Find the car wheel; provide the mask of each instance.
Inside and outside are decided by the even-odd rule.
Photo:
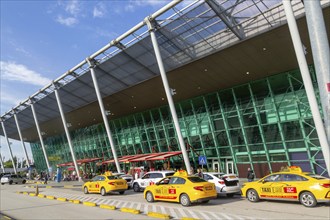
[[[1,185],[4,185],[6,183],[1,183]]]
[[[146,198],[147,202],[152,203],[150,202],[154,202],[154,198],[152,193],[148,191],[146,194]]]
[[[225,195],[229,198],[231,198],[235,195],[232,193],[228,194]]]
[[[260,199],[257,192],[255,192],[257,191],[253,189],[249,189],[247,192],[247,199],[251,202],[258,202]]]
[[[26,182],[26,180],[24,180],[23,179],[22,184],[25,184]]]
[[[14,183],[13,182],[11,179],[9,182],[10,185]]]
[[[315,207],[317,204],[317,202],[313,194],[309,192],[305,192],[301,193],[301,194],[299,198],[300,199],[300,203],[304,205],[306,207]]]
[[[135,192],[139,192],[140,190],[140,188],[138,184],[136,182],[133,186],[134,193]]]
[[[102,187],[101,190],[101,195],[104,196],[106,195],[106,191],[104,187]]]
[[[125,192],[126,191],[123,191],[119,192],[119,194],[123,195]]]
[[[190,206],[191,204],[191,202],[189,196],[186,194],[182,194],[180,197],[180,202],[182,206]]]
[[[84,189],[84,194],[89,194],[88,188],[85,186]]]

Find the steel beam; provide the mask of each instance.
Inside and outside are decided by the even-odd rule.
[[[17,170],[15,165],[12,152],[9,140],[7,135],[6,132],[4,124],[4,123],[1,119],[2,130],[3,128],[4,137],[5,137],[8,148],[11,158],[12,163],[14,170],[15,174],[17,174]]]
[[[283,0],[283,4],[288,23],[289,28],[294,47],[296,54],[305,88],[313,117],[316,129],[319,139],[323,154],[328,173],[330,173],[330,149],[325,130],[319,109],[312,82],[307,63],[298,29],[297,25],[292,8],[291,1],[287,0]]]
[[[65,132],[67,139],[71,154],[74,165],[76,171],[77,177],[78,175],[78,180],[81,181],[81,179],[78,166],[76,159],[74,149],[73,151],[73,146],[70,134],[68,128],[68,127],[65,116],[62,106],[62,105],[59,94],[58,89],[56,86],[57,85],[53,85],[55,86],[55,94],[59,110]]]
[[[326,129],[327,139],[330,144],[330,59],[329,44],[325,24],[320,1],[304,1],[305,10],[308,29],[312,48],[312,51],[318,85],[319,89],[320,99],[323,111],[324,123]],[[325,159],[329,161],[329,158]]]
[[[164,66],[159,47],[155,33],[155,30],[151,22],[153,19],[150,17],[148,17],[144,20],[147,24],[151,38],[155,54],[160,72],[160,73],[167,98],[170,108],[177,135],[178,135],[179,142],[181,149],[184,161],[188,174],[192,174],[191,172],[191,168],[188,155],[182,135],[174,103],[173,99],[169,85],[166,74]]]
[[[34,106],[34,104],[30,98],[30,104],[32,112],[36,126],[38,135],[45,159],[48,171],[50,167],[47,154],[45,148],[45,147],[42,136],[40,129],[38,120],[36,112]]]
[[[86,59],[90,67],[90,71],[94,85],[95,90],[100,108],[103,120],[106,130],[109,140],[112,152],[117,170],[118,173],[121,173],[121,169],[119,163],[117,155],[110,128],[106,113],[103,102],[101,94],[99,88],[94,66],[89,59]]]
[[[14,117],[16,124],[18,132],[21,142],[22,147],[25,155],[26,162],[28,166],[29,168],[30,166],[29,160],[28,156],[24,141],[23,142],[23,138],[21,132],[21,131],[17,117],[16,113],[14,111]]]

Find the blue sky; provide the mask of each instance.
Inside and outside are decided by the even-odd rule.
[[[108,43],[128,30],[148,16],[170,2],[170,0],[109,0],[105,1],[51,0],[38,0],[34,1],[24,0],[0,0],[1,6],[1,55],[0,59],[1,65],[1,105],[0,109],[1,115],[17,105],[20,101],[24,100],[46,85],[52,80],[57,78],[87,57],[97,51]],[[11,139],[13,154],[20,158],[24,157],[20,143]],[[9,154],[5,140],[1,136],[1,153],[5,160],[9,159]]]

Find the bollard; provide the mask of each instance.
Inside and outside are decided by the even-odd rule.
[[[38,185],[37,183],[35,193],[37,197],[39,193]]]

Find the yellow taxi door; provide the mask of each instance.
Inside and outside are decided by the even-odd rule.
[[[159,187],[157,187],[157,189],[155,193],[155,198],[160,200],[173,201],[177,201],[178,196],[180,192],[178,191],[179,187],[174,183],[175,181],[178,177],[169,177],[171,178],[167,178],[159,182]]]
[[[299,195],[300,190],[304,180],[307,180],[303,177],[295,174],[284,174],[283,177],[283,191],[282,189],[283,195],[283,199],[288,200],[297,200]]]
[[[89,187],[89,191],[92,192],[96,192],[96,184],[99,178],[99,176],[96,176],[93,178],[92,179],[88,187]]]
[[[266,178],[259,183],[257,184],[259,185],[258,189],[258,193],[260,197],[260,198],[267,199],[281,199],[282,197],[283,184],[280,180],[281,175],[279,174],[273,174],[275,175],[271,175]]]

